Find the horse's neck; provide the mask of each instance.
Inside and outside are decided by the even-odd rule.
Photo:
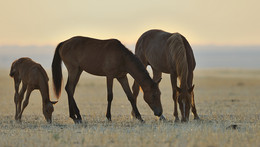
[[[153,84],[153,82],[151,78],[146,70],[142,64],[143,63],[137,63],[141,61],[137,60],[139,61],[135,61],[134,56],[133,58],[131,57],[126,57],[128,58],[124,58],[126,59],[126,64],[128,65],[126,65],[128,73],[134,78],[144,91],[148,90],[150,89],[152,84]]]
[[[42,100],[43,104],[46,104],[50,102],[49,89],[48,82],[47,82],[43,80],[42,82],[41,80],[40,87],[40,91],[42,96]]]
[[[180,88],[183,89],[188,89],[188,77],[187,79],[188,76],[188,72],[186,76],[186,74],[184,74],[179,77],[180,81]]]

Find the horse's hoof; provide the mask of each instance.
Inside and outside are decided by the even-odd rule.
[[[140,117],[136,118],[142,123],[146,122]]]
[[[74,121],[75,124],[82,124],[82,120],[76,119]]]
[[[159,121],[166,121],[166,119],[162,114],[159,118]]]
[[[15,121],[18,123],[21,123],[22,122],[21,119],[17,118]]]
[[[194,117],[194,120],[200,120],[199,116],[195,116],[197,117]]]
[[[175,121],[173,122],[178,123],[180,122],[180,119],[179,118],[175,118]]]
[[[138,120],[142,123],[144,123],[146,122],[142,119],[140,119]]]

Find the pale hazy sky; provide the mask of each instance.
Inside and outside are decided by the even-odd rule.
[[[206,44],[221,45],[260,45],[260,0],[127,0],[53,0],[0,0],[0,45],[55,45],[64,40],[76,35],[88,36],[101,39],[116,38],[127,44],[134,44],[143,32],[153,28],[162,29],[171,32],[179,32],[185,36],[193,44],[202,45]]]

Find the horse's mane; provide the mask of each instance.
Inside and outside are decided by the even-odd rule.
[[[43,67],[39,64],[39,67],[40,71],[43,75],[46,81],[49,81],[49,79],[46,72]]]
[[[123,45],[124,49],[122,49],[125,55],[125,58],[127,58],[129,62],[134,64],[139,70],[140,71],[146,76],[142,78],[147,78],[151,79],[149,73],[145,68],[144,66],[135,54],[134,54],[127,48]],[[131,75],[130,71],[129,72]],[[146,79],[141,79],[144,80]]]
[[[167,43],[170,49],[170,54],[174,62],[176,67],[177,75],[180,76],[180,80],[186,83],[188,74],[188,65],[187,60],[186,51],[182,38],[181,34],[177,33],[174,33],[168,38]]]
[[[43,67],[38,63],[34,61],[30,58],[26,57],[22,57],[24,58],[20,58],[19,61],[21,63],[26,61],[27,63],[24,64],[28,65],[29,64],[33,67],[34,67],[38,68],[40,72],[44,77],[46,81],[49,81],[48,75],[47,74]]]

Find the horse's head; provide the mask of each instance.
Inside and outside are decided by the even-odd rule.
[[[54,110],[54,109],[53,105],[57,103],[57,101],[55,102],[49,101],[51,102],[49,102],[43,106],[43,113],[45,118],[48,123],[51,123],[52,121],[52,114]]]
[[[145,101],[153,111],[155,116],[161,116],[163,111],[160,98],[161,93],[158,87],[158,83],[161,81],[159,81],[155,83],[154,84],[150,90],[146,91],[144,91],[144,99]]]
[[[181,113],[182,117],[181,121],[184,122],[190,121],[189,120],[190,108],[191,106],[192,92],[194,88],[194,84],[191,88],[187,89],[182,89],[178,87],[177,86],[178,96],[178,100],[179,106]]]

